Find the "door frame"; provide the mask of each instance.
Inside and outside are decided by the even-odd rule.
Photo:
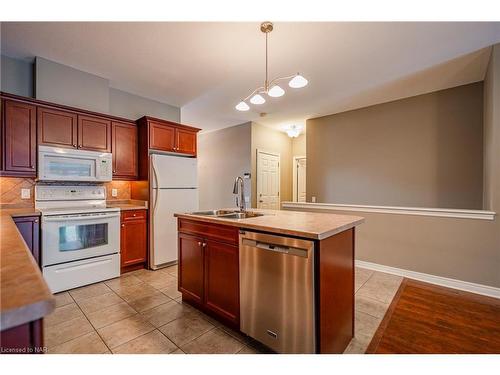
[[[292,199],[293,203],[298,201],[297,190],[298,186],[297,182],[298,175],[297,177],[297,172],[298,160],[302,159],[306,159],[307,161],[307,156],[293,156],[292,161],[292,189]]]
[[[281,209],[281,192],[280,194],[281,187],[280,183],[281,177],[281,158],[280,153],[269,151],[268,151],[261,149],[257,149],[256,152],[256,204],[257,208],[261,208],[259,206],[259,166],[258,162],[259,158],[259,154],[266,154],[276,156],[278,157],[278,210]]]

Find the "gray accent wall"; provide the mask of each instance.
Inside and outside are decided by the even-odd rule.
[[[36,99],[57,103],[98,112],[107,113],[109,109],[109,82],[107,79],[55,62],[40,57],[36,57],[35,62],[35,95]]]
[[[180,122],[180,108],[151,99],[116,89],[111,87],[108,79],[39,57],[32,63],[1,55],[1,90],[10,93],[79,108],[135,120],[146,115],[176,122]]]
[[[313,119],[307,121],[307,202],[315,195],[318,202],[345,204],[472,209],[481,209],[483,204],[483,84],[480,82],[360,109]]]
[[[244,124],[206,133],[199,134],[198,139],[198,170],[199,192],[199,205],[200,209],[211,209],[235,207],[235,197],[232,192],[233,182],[237,176],[242,176],[246,173],[250,173],[251,169],[251,163],[250,159],[251,151],[251,143],[252,123],[249,122]],[[250,181],[245,180],[245,196],[249,199],[251,192],[251,186]]]
[[[1,55],[1,59],[0,63],[1,67],[0,71],[1,77],[1,91],[27,97],[33,97],[33,63],[31,62],[15,59],[7,56]]]
[[[155,117],[176,122],[180,122],[180,108],[164,103],[112,88],[109,88],[109,114],[132,119],[138,119],[146,114],[149,116]]]

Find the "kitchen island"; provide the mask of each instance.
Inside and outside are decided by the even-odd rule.
[[[250,210],[261,214],[254,217],[236,219],[206,212],[187,214],[177,212],[179,244],[179,290],[184,301],[207,313],[234,329],[249,335],[277,352],[286,353],[342,353],[354,335],[354,247],[355,227],[364,221],[363,217],[306,212],[263,210]]]
[[[28,247],[14,220],[21,218],[30,218],[35,217],[37,223],[40,212],[32,208],[16,208],[12,209],[0,209],[0,281],[1,298],[0,309],[0,337],[2,353],[43,353],[42,318],[53,311],[55,307],[55,300],[43,278],[36,259]],[[32,235],[39,236],[39,232]]]

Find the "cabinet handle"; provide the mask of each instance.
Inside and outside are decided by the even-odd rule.
[[[114,173],[116,173],[116,170],[111,171]]]
[[[202,246],[202,243],[200,242],[198,242],[198,246]]]
[[[31,169],[35,169],[36,168],[32,165],[31,164]]]
[[[35,218],[34,223],[38,223],[38,219],[36,219]]]
[[[73,143],[73,147],[77,147],[76,143]]]
[[[207,244],[205,241],[202,245],[203,248],[207,246]]]
[[[134,212],[133,217],[136,217],[136,214]]]
[[[121,227],[124,227],[125,225],[126,224],[121,224]]]

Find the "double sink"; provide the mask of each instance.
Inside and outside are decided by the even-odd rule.
[[[265,214],[247,211],[229,210],[208,210],[206,211],[201,211],[189,213],[192,215],[206,216],[227,219],[244,219],[262,216]]]

